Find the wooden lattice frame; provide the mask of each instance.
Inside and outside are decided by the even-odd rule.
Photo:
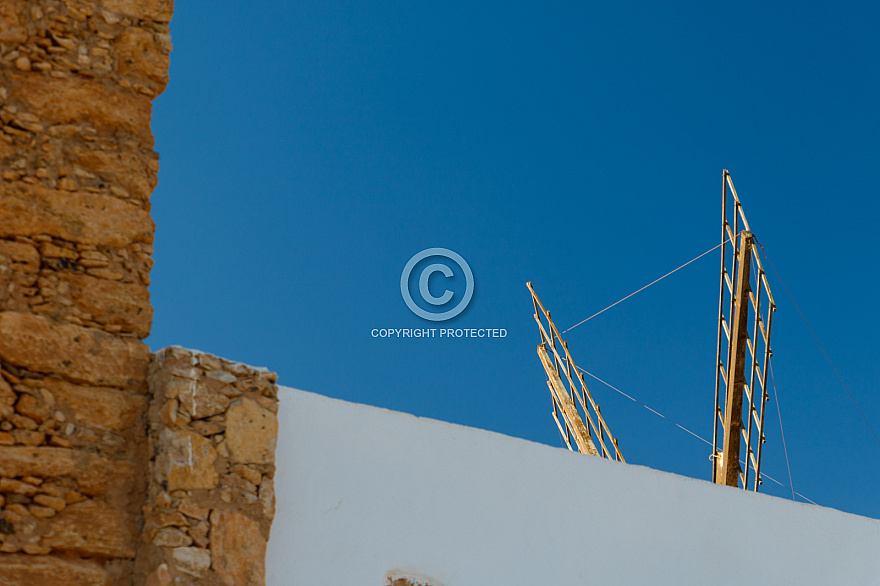
[[[539,328],[541,339],[537,351],[548,378],[547,382],[553,403],[553,417],[568,448],[573,451],[572,442],[580,452],[625,462],[618,445],[618,441],[611,433],[601,413],[600,407],[595,402],[586,385],[582,371],[575,364],[569,352],[567,342],[563,341],[559,332],[534,290],[531,281],[527,285],[531,293],[535,311],[534,316]],[[558,347],[563,349],[564,358],[559,354]]]
[[[770,340],[773,314],[776,308],[754,239],[728,171],[723,170],[721,269],[719,293],[718,332],[715,373],[715,408],[713,440],[714,449],[713,482],[750,489],[757,491],[761,483],[761,458],[764,441],[764,408],[767,401],[767,372],[771,354]],[[728,220],[728,188],[733,206],[732,225]],[[740,437],[746,442],[743,460]],[[756,400],[756,381],[759,387],[760,398]],[[731,296],[726,304],[725,289]],[[747,326],[750,318],[751,332]]]

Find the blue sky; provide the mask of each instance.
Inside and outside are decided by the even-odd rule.
[[[872,1],[834,8],[823,3],[743,3],[722,8],[699,2],[583,4],[444,3],[441,7],[386,3],[236,3],[191,1],[175,6],[170,86],[154,105],[153,128],[162,168],[152,207],[157,226],[151,292],[156,312],[149,346],[183,345],[276,370],[285,385],[560,446],[536,346],[539,340],[526,283],[529,279],[563,330],[719,243],[721,170],[729,169],[752,227],[874,428],[880,430],[876,243],[880,60],[875,27],[880,10]],[[705,438],[711,437],[719,255],[716,251],[566,335],[577,363]],[[880,448],[775,277],[774,368],[795,489],[819,504],[879,518]],[[708,446],[595,382],[590,387],[629,462],[700,478],[711,478]],[[411,313],[401,297],[400,274],[410,257],[433,246],[451,249],[465,258],[473,272],[476,290],[466,311],[446,322],[428,322]],[[372,328],[505,328],[507,337],[492,339],[378,339]],[[788,484],[776,410],[770,401],[763,471]],[[458,297],[464,290],[459,274],[447,285]],[[430,290],[443,293],[444,276],[434,275]],[[784,496],[787,490],[765,483],[764,492]]]

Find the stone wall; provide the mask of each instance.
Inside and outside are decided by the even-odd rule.
[[[148,290],[154,225],[149,213],[149,197],[157,181],[158,161],[150,128],[151,101],[166,87],[171,1],[4,0],[0,6],[0,508],[0,574],[5,584],[130,584],[142,521],[141,509],[146,488],[146,430],[148,347],[140,341],[149,334],[152,316]]]
[[[145,507],[145,522],[138,564],[140,572],[149,573],[155,584],[256,586],[264,584],[264,560],[274,508],[275,444],[278,430],[276,374],[179,348],[169,348],[159,352],[151,368],[150,383],[153,400],[150,410],[151,481]]]
[[[0,583],[7,585],[90,585],[162,583],[178,578],[204,584],[259,584],[262,568],[260,554],[271,520],[273,463],[241,453],[271,440],[240,440],[241,421],[274,413],[274,376],[206,356],[165,350],[153,364],[153,386],[147,384],[152,355],[142,340],[149,335],[153,315],[148,293],[154,227],[148,201],[157,182],[158,160],[150,127],[152,101],[168,84],[172,0],[3,0],[0,4]],[[199,480],[179,464],[183,442],[213,462],[193,456],[206,476]],[[234,549],[252,556],[246,565],[229,553]]]
[[[0,304],[5,310],[35,314],[128,337],[145,338],[149,333],[152,314],[148,291],[153,232],[149,198],[157,181],[158,161],[150,128],[151,102],[166,86],[170,43],[171,1],[4,0],[0,7],[0,219]]]

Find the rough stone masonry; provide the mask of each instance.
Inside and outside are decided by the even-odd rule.
[[[164,90],[168,80],[172,0],[3,0],[0,4],[0,585],[263,585],[264,555],[274,509],[274,445],[277,432],[276,375],[207,355],[170,347],[153,356],[142,340],[149,335],[153,315],[148,293],[154,225],[150,215],[150,195],[157,182],[158,160],[150,127],[152,100]]]

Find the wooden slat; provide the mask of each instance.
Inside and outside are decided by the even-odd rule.
[[[734,247],[735,250],[736,248],[735,235],[729,224],[725,224],[725,229],[728,238]]]
[[[766,273],[762,273],[762,279],[764,283],[765,290],[767,291],[769,301],[771,306],[775,306],[775,303],[772,294],[771,290],[768,283]]]
[[[568,439],[566,432],[559,420],[556,411],[552,411],[551,413],[555,422],[560,432],[562,438],[569,450],[573,451],[571,444]],[[552,396],[553,394],[552,385],[547,381],[548,386],[550,389]],[[555,396],[554,399],[555,402]]]
[[[574,404],[566,392],[562,381],[555,369],[546,350],[543,345],[539,345],[537,351],[549,380],[551,390],[554,394],[562,412],[564,418],[581,453],[595,455],[600,454],[591,440]]]
[[[575,370],[583,389],[586,391],[586,395],[596,414],[600,424],[604,429],[608,436],[613,439],[613,437],[604,418],[599,411],[599,408],[593,399],[591,394],[587,390],[586,384],[584,380],[583,375],[579,370]],[[617,449],[616,452],[617,459],[625,462],[621,453]],[[599,440],[604,450],[608,450],[605,446],[604,439],[600,435]],[[587,415],[589,418],[589,410],[587,410],[586,406],[582,404]]]
[[[550,334],[560,341],[565,353],[565,358],[561,357],[556,350],[555,345],[551,345],[555,360],[559,362],[564,362],[573,366],[581,386],[582,393],[577,393],[575,384],[571,377],[570,370],[567,373],[567,377],[572,390],[572,394],[575,395],[580,403],[589,425],[598,429],[598,426],[593,422],[590,412],[581,395],[586,395],[600,424],[604,429],[610,438],[612,435],[593,398],[589,391],[582,374],[577,368],[568,350],[567,345],[561,338],[561,335],[547,312],[545,316],[547,320]],[[603,451],[603,454],[610,453],[605,444],[601,435],[598,439]],[[622,455],[617,451],[618,460],[624,461]]]
[[[726,179],[728,172],[724,169],[722,175],[722,212],[721,259],[719,293],[719,307],[718,311],[719,319],[716,350],[715,394],[715,417],[713,417],[713,458],[718,457],[718,415],[720,411],[718,407],[720,393],[721,371],[721,356],[723,344],[722,335],[726,329],[723,312],[724,306],[724,292],[726,272],[726,244],[729,240],[727,233],[729,229],[726,216],[727,206],[727,194]],[[712,480],[714,484],[716,480],[718,467],[713,459]],[[727,335],[729,346],[729,333]]]
[[[588,437],[592,437],[590,434],[590,428],[598,428],[591,416],[590,411],[584,401],[582,394],[586,395],[599,421],[600,425],[604,426],[607,432],[607,425],[598,411],[598,407],[595,403],[587,388],[582,375],[575,365],[575,372],[581,384],[582,393],[578,393],[576,386],[571,376],[570,369],[565,372],[574,395],[580,403],[586,418],[587,432]],[[557,360],[566,362],[573,365],[573,361],[567,349],[567,345],[563,341],[563,348],[566,353],[566,359],[561,358],[555,348],[551,347]],[[601,434],[598,438],[603,454],[610,453],[605,444]],[[548,321],[551,331],[555,331],[557,336],[559,335],[552,321]]]
[[[769,368],[769,362],[771,351],[768,343],[765,347],[763,368],[759,373],[762,389],[762,406],[759,425],[761,432],[760,438],[763,440],[763,427],[765,412],[764,406],[766,402],[767,391],[766,382],[767,373]],[[763,441],[759,441],[756,451],[757,457],[757,462],[754,489],[756,492],[761,482],[761,458],[763,446]],[[771,301],[768,314],[767,333],[768,341],[771,333],[773,314],[775,310],[775,306],[773,306]],[[770,292],[768,288],[768,298]]]
[[[607,425],[589,391],[581,373],[574,362],[568,350],[567,344],[562,338],[549,313],[537,296],[530,281],[527,285],[533,297],[533,302],[536,312],[534,316],[543,340],[547,340],[550,344],[541,344],[549,362],[550,356],[545,347],[548,345],[553,353],[553,369],[564,391],[575,410],[575,414],[580,416],[572,396],[576,397],[582,408],[585,419],[580,420],[592,445],[596,448],[590,430],[597,429],[599,445],[602,449],[602,454],[609,457],[611,453],[604,441],[603,430],[612,441],[616,458],[621,461],[625,461],[619,451]],[[586,397],[593,409],[598,421],[598,425],[594,422],[584,397]],[[558,339],[565,353],[565,357],[560,356],[555,343]],[[547,323],[546,329],[538,313],[539,309]],[[568,381],[569,387],[564,384],[562,377],[563,372]],[[573,374],[577,377],[580,387],[575,383]],[[563,420],[568,421],[567,415],[563,411]]]
[[[737,214],[742,221],[743,225],[743,231],[751,232],[750,228],[746,219],[741,205],[730,175],[728,173],[727,178],[727,182],[734,200]]]
[[[758,302],[755,296],[751,290],[749,292],[749,300],[754,310],[757,311],[758,309]]]
[[[761,333],[766,345],[769,341],[769,333],[765,330],[763,317],[759,313],[758,320],[759,330]]]
[[[720,362],[718,366],[720,373],[722,381],[723,380],[725,388],[726,388],[727,384],[727,377],[723,366]]]

